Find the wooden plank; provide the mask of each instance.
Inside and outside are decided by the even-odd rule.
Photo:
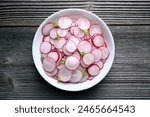
[[[150,97],[150,52],[150,33],[149,35],[150,26],[110,26],[110,28],[114,37],[116,48],[116,54],[114,63],[112,68],[106,78],[100,83],[91,89],[81,92],[74,93],[62,91],[55,88],[50,85],[40,76],[35,67],[33,62],[32,57],[31,51],[33,38],[36,31],[37,27],[0,27],[0,57],[1,55],[0,64],[0,99],[117,99],[115,98],[122,99],[126,99],[130,98],[134,99],[149,99]],[[75,96],[78,95],[78,97]]]
[[[134,1],[136,0],[118,0],[120,1],[110,0],[106,1],[106,0],[102,1],[96,0],[90,0],[88,1],[84,0],[78,1],[80,0],[71,0],[69,1],[65,0],[59,1],[53,0],[50,2],[47,0],[42,1],[42,2],[38,0],[27,1],[13,0],[9,0],[3,1],[4,0],[0,1],[0,11],[1,9],[0,16],[0,26],[37,26],[47,17],[55,12],[56,12],[62,9],[71,8],[79,8],[83,9],[88,10],[96,14],[110,25],[150,25],[150,1],[146,0],[142,1],[143,0]]]

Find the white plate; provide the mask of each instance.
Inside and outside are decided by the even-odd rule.
[[[32,53],[34,62],[37,69],[41,76],[49,83],[55,87],[56,87],[63,90],[70,91],[79,91],[87,89],[92,87],[99,83],[107,74],[109,71],[113,63],[114,59],[115,51],[115,47],[113,37],[109,29],[102,19],[101,19],[96,15],[88,11],[87,11],[80,9],[66,9],[55,13],[44,20],[36,32],[35,36],[34,37],[32,48]],[[73,84],[69,83],[66,83],[58,82],[54,79],[47,76],[43,69],[41,61],[41,56],[40,49],[40,45],[42,41],[42,36],[41,29],[43,26],[45,24],[50,21],[54,21],[60,17],[60,16],[64,16],[62,15],[70,15],[87,17],[88,18],[95,23],[100,25],[102,28],[104,33],[104,37],[108,45],[109,51],[110,49],[110,54],[103,68],[98,76],[97,76],[92,80],[87,80],[86,82]]]

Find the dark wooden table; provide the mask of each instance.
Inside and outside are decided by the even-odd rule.
[[[150,99],[150,0],[0,0],[0,99]],[[115,60],[111,70],[107,76],[104,80],[94,87],[88,90],[80,92],[68,92],[57,89],[50,85],[40,76],[33,63],[31,51],[33,38],[36,31],[38,27],[44,19],[53,13],[59,10],[67,8],[79,8],[87,10],[92,12],[96,14],[104,20],[108,25],[111,30],[114,37],[116,47],[116,51]]]

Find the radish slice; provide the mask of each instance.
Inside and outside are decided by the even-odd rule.
[[[92,49],[92,45],[87,41],[81,41],[78,46],[78,49],[80,53],[84,52],[85,53],[90,53]]]
[[[77,26],[72,26],[70,29],[70,33],[73,34],[74,34],[74,28]]]
[[[59,40],[55,40],[54,45],[57,49],[62,49],[65,43],[66,43],[66,39],[64,38],[60,38]]]
[[[75,57],[71,56],[67,58],[65,64],[66,68],[70,69],[71,70],[75,70],[77,67],[78,69],[78,67],[80,63],[78,59]]]
[[[95,76],[99,74],[100,70],[99,66],[95,64],[91,65],[87,70],[88,72],[91,76]]]
[[[50,42],[53,46],[55,41],[55,40],[50,38]]]
[[[102,52],[102,59],[106,59],[109,55],[109,50],[105,47],[100,47],[100,49]]]
[[[57,52],[53,51],[53,52],[48,53],[48,57],[52,58],[52,60],[53,58],[55,62],[57,62],[59,58],[59,54]]]
[[[43,67],[45,71],[50,72],[54,71],[54,70],[56,67],[55,61],[51,58],[50,57],[46,57],[43,61]]]
[[[79,28],[78,27],[74,27],[73,32],[73,34],[77,37],[83,37],[84,36],[84,32]]]
[[[47,75],[51,77],[56,75],[58,71],[57,68],[53,71],[51,72],[46,72]]]
[[[90,34],[90,36],[93,36],[95,34],[100,34],[101,35],[102,34],[102,30],[100,26],[98,25],[92,25],[89,30]]]
[[[57,37],[57,28],[52,28],[50,31],[49,36],[54,39]]]
[[[86,71],[86,68],[81,65],[79,65],[78,69],[82,72]]]
[[[57,34],[61,37],[66,37],[68,33],[68,30],[63,29],[59,28],[57,30]]]
[[[89,66],[87,65],[83,62],[83,59],[81,59],[81,64],[80,62],[81,66],[84,66],[82,67],[87,68]]]
[[[57,62],[58,64],[60,62],[62,58],[62,54],[57,50],[56,51],[58,52],[59,56],[59,58]]]
[[[49,35],[50,30],[53,28],[53,23],[51,22],[49,22],[45,24],[42,28],[42,34],[46,36]]]
[[[104,64],[102,61],[99,61],[94,64],[98,65],[100,69],[102,69]]]
[[[69,81],[71,79],[72,75],[72,71],[65,68],[65,67],[61,69],[60,69],[58,73],[58,77],[60,81],[65,82]]]
[[[104,40],[102,36],[98,35],[96,35],[92,38],[92,42],[94,46],[99,47],[103,45],[104,44]]]
[[[107,59],[103,59],[101,60],[104,65],[106,61],[106,60]]]
[[[86,18],[82,17],[78,19],[77,22],[78,27],[82,30],[89,29],[90,27],[90,21]]]
[[[87,75],[83,76],[82,77],[80,81],[78,82],[82,82],[80,83],[87,81],[87,80],[89,77],[88,73]]]
[[[79,41],[80,43],[81,39],[73,36],[70,38],[68,39],[74,42],[78,47]]]
[[[41,56],[42,58],[46,58],[47,56],[47,54],[43,54],[42,52]]]
[[[78,58],[80,61],[81,57],[80,54],[76,51],[71,55],[74,57]]]
[[[93,54],[85,54],[87,55],[83,56],[83,61],[85,65],[91,65],[93,62],[94,64],[95,58]]]
[[[82,77],[81,71],[77,69],[72,72],[72,76],[70,80],[68,81],[74,83],[75,83],[80,81]]]
[[[46,37],[43,37],[42,41],[44,42],[45,41],[50,41],[50,37],[48,36],[44,36]]]
[[[66,44],[66,49],[67,51],[72,53],[73,52],[77,49],[77,45],[72,41],[68,41]]]
[[[96,49],[91,52],[95,57],[95,62],[101,61],[100,60],[102,57],[102,53],[100,49]]]
[[[71,55],[72,53],[67,51],[66,49],[66,45],[64,45],[63,48],[63,53],[66,55]]]
[[[91,76],[91,77],[88,78],[88,80],[93,80],[95,78]]]
[[[60,64],[56,67],[59,69],[61,69],[65,67],[65,64]]]
[[[71,25],[72,23],[72,19],[70,17],[64,16],[60,18],[59,17],[58,23],[60,28],[64,29],[68,29]]]
[[[44,43],[43,41],[40,47],[40,48],[41,53],[45,53],[44,54],[48,53],[51,49],[52,47],[50,43],[46,41]]]

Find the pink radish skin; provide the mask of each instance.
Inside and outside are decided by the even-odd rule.
[[[70,55],[73,53],[67,51],[66,49],[66,45],[64,45],[63,48],[63,52],[64,54],[69,56]]]
[[[89,41],[81,41],[78,46],[78,49],[81,54],[81,52],[90,53],[92,49],[92,47],[91,43],[87,42]]]
[[[57,62],[58,64],[60,62],[62,58],[62,55],[58,50],[54,50],[57,51],[58,55],[59,53],[59,58]]]
[[[66,43],[66,39],[64,38],[60,38],[59,40],[55,40],[54,45],[57,49],[62,49],[65,43]]]
[[[65,64],[65,65],[67,69],[73,70],[77,69],[80,63],[78,59],[75,57],[70,56],[70,57],[67,58]]]
[[[102,61],[99,61],[94,64],[98,65],[100,69],[102,69],[104,64]]]
[[[74,32],[74,28],[77,26],[73,26],[70,28],[70,32],[73,36]]]
[[[71,26],[72,22],[72,19],[71,18],[67,16],[62,16],[64,17],[60,17],[58,21],[59,27],[63,29],[67,29]]]
[[[78,47],[79,42],[80,44],[81,39],[73,36],[70,38],[68,39],[72,41],[77,45]]]
[[[43,61],[43,67],[45,71],[49,72],[53,72],[55,70],[56,66],[55,62],[52,58],[48,57],[46,57]]]
[[[45,24],[42,28],[42,34],[46,36],[48,36],[50,31],[53,27],[53,23],[51,22],[49,22]]]
[[[103,59],[101,60],[104,65],[106,63],[106,59]]]
[[[50,42],[53,46],[55,41],[55,40],[50,38]]]
[[[93,80],[95,78],[91,76],[91,77],[88,78],[88,80]]]
[[[104,59],[108,58],[110,52],[109,52],[108,48],[104,47],[100,47],[100,49],[102,52],[102,59]]]
[[[84,36],[84,32],[79,28],[78,27],[74,27],[73,32],[73,33],[76,37],[80,37],[80,38]]]
[[[48,36],[44,36],[46,37],[43,37],[42,41],[44,42],[45,41],[50,41],[50,37]]]
[[[88,73],[86,76],[82,76],[81,80],[79,82],[81,83],[87,81],[89,77]]]
[[[104,40],[102,36],[98,35],[94,35],[92,39],[92,42],[94,46],[99,47],[103,45],[104,44]]]
[[[72,41],[69,40],[66,44],[66,49],[67,51],[72,53],[73,52],[77,49],[77,45]]]
[[[79,82],[80,81],[82,77],[81,72],[81,71],[77,69],[73,71],[72,72],[72,76],[70,80],[69,81],[69,82],[74,83]]]
[[[90,66],[90,68],[89,66],[87,70],[89,74],[89,75],[94,76],[98,75],[100,71],[100,69],[98,65],[94,64]]]
[[[57,36],[57,28],[52,28],[50,31],[49,36],[53,39],[55,39]]]
[[[58,71],[57,68],[52,72],[46,72],[47,75],[51,77],[56,75]]]
[[[102,57],[102,53],[100,49],[96,49],[91,52],[95,57],[95,62],[101,61],[100,60]]]
[[[82,17],[78,19],[77,22],[78,27],[82,30],[89,29],[90,27],[90,21],[86,18]]]
[[[78,58],[80,61],[81,57],[80,54],[76,51],[70,56],[72,56]]]
[[[48,55],[48,57],[52,58],[52,60],[53,58],[55,62],[57,62],[59,58],[59,54],[57,52],[53,51],[54,52],[49,52]]]
[[[89,66],[89,64],[90,66],[93,62],[94,64],[95,58],[93,54],[85,54],[87,55],[83,56],[83,60],[84,64]]]
[[[80,63],[82,67],[87,68],[89,66],[87,65],[83,62],[83,59],[81,59]]]
[[[52,47],[50,43],[51,42],[44,41],[46,42],[42,42],[40,48],[41,53],[47,54],[46,53],[50,52],[50,51]]]
[[[65,68],[65,67],[61,69],[60,69],[58,73],[58,77],[60,81],[65,82],[69,81],[71,79],[72,75],[72,71]]]
[[[63,29],[59,28],[57,30],[57,34],[61,37],[66,37],[68,33],[68,30]]]
[[[102,30],[100,26],[98,25],[92,25],[89,30],[90,34],[90,36],[93,36],[95,34],[100,34],[101,35],[102,34]]]
[[[65,68],[65,64],[61,64],[61,63],[56,67],[59,69]]]

